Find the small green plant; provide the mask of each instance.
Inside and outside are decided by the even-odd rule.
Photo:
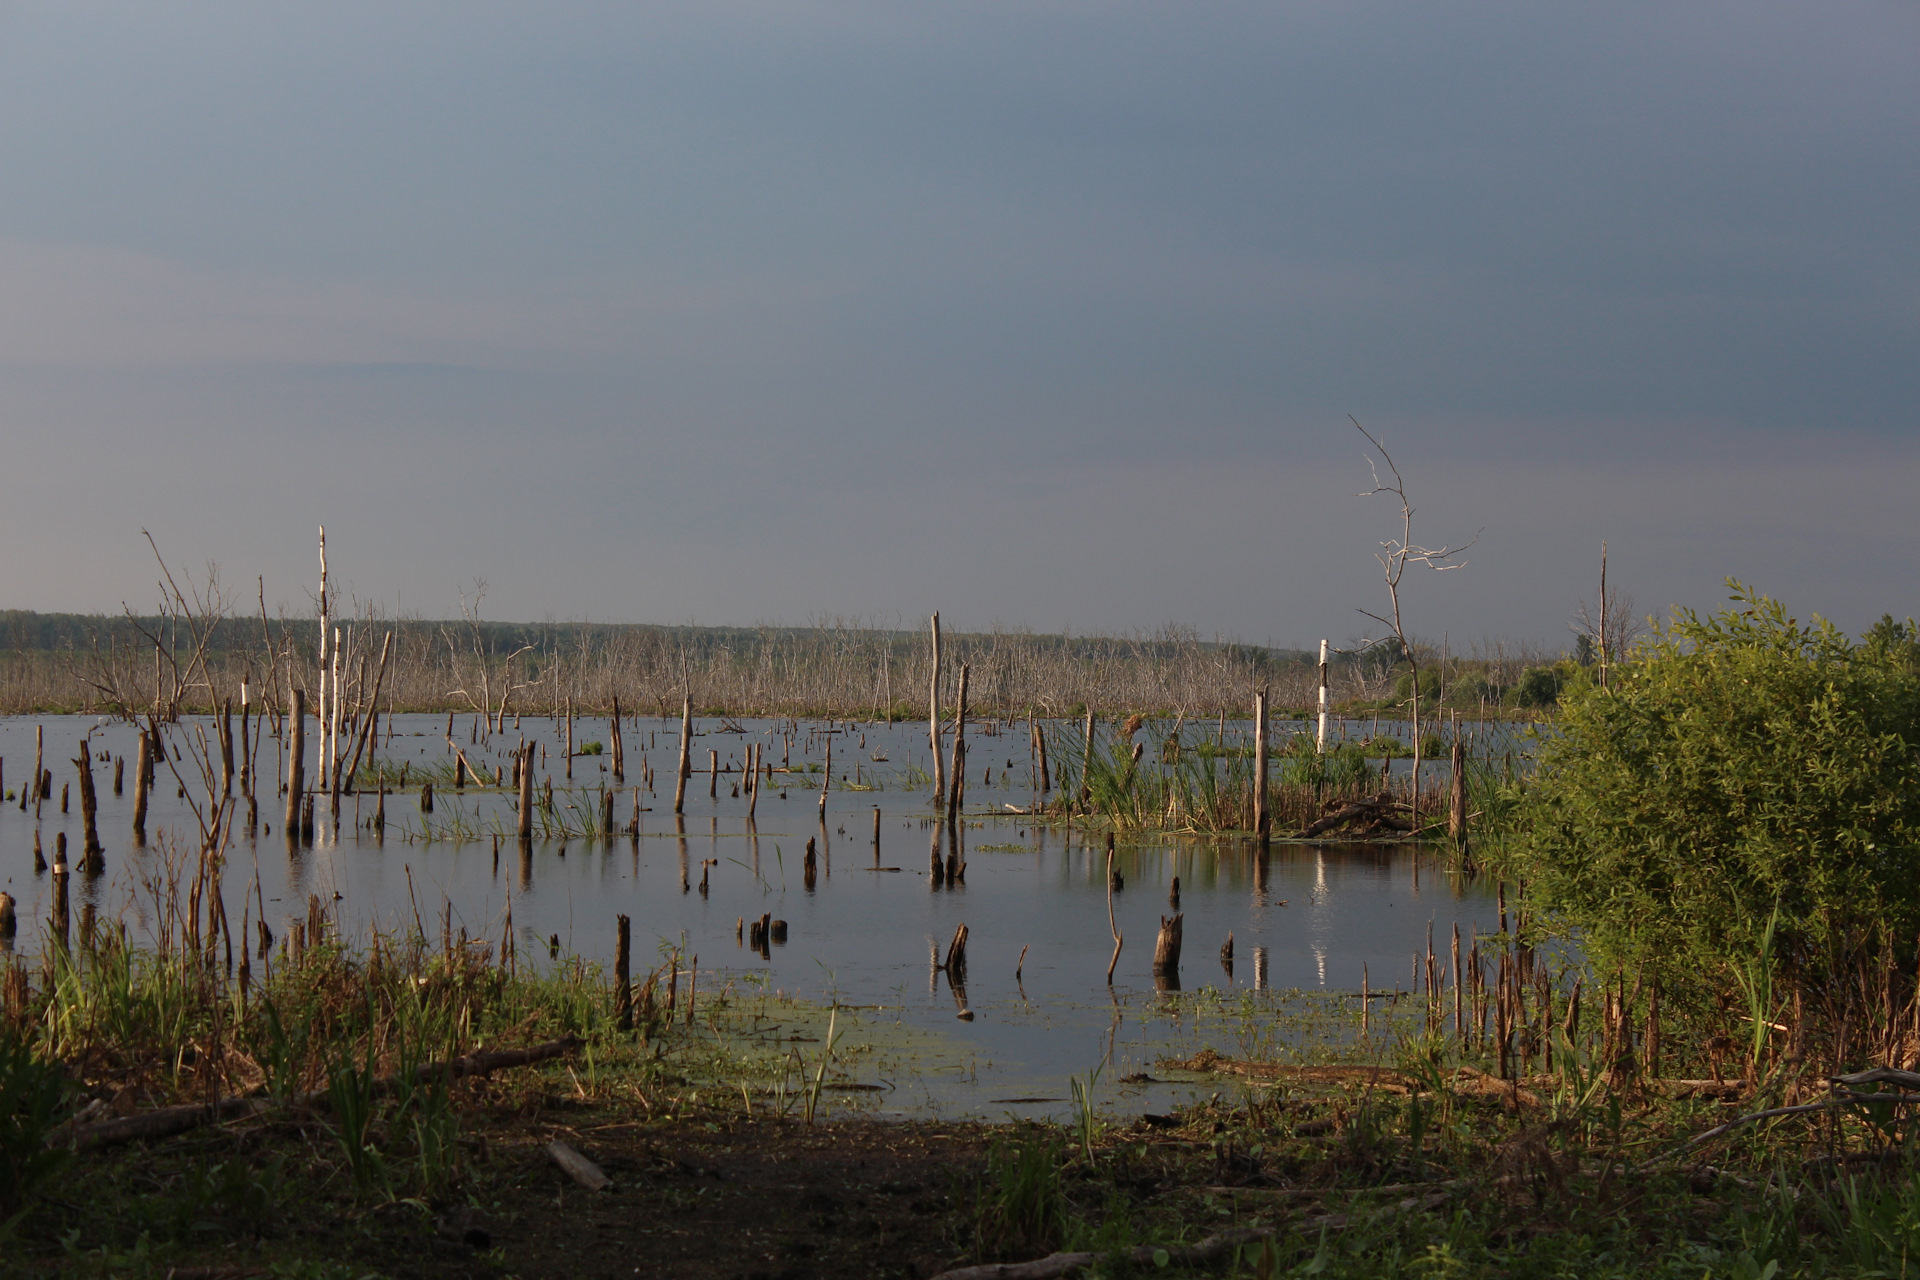
[[[598,756],[604,753],[605,748],[603,743],[597,740],[589,740],[579,745],[576,754],[583,756]]]
[[[837,1020],[838,1008],[837,1004],[831,1009],[827,1034],[822,1051],[821,1059],[813,1080],[809,1086],[805,1102],[805,1122],[809,1125],[813,1124],[826,1073],[832,1060],[837,1040]]]
[[[1086,1159],[1091,1166],[1095,1161],[1093,1143],[1099,1131],[1099,1124],[1095,1108],[1094,1091],[1102,1071],[1102,1066],[1097,1064],[1082,1077],[1071,1077],[1069,1082],[1078,1130]]]
[[[340,1142],[356,1184],[364,1190],[387,1190],[388,1181],[385,1160],[374,1143],[372,1133],[376,1099],[374,1064],[369,1044],[368,1061],[363,1070],[348,1057],[337,1063],[329,1073],[327,1094],[333,1109]]]
[[[995,1142],[988,1152],[986,1172],[976,1210],[975,1233],[983,1257],[1024,1258],[1042,1255],[1058,1247],[1066,1231],[1069,1207],[1060,1182],[1061,1145],[1048,1131],[1040,1130],[1027,1140]]]

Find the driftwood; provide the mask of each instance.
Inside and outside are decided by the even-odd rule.
[[[208,1104],[190,1104],[163,1108],[130,1116],[78,1125],[67,1134],[56,1138],[56,1145],[70,1144],[79,1150],[172,1136],[217,1122],[244,1117],[282,1105],[312,1105],[325,1102],[328,1095],[323,1091],[282,1099],[262,1097],[235,1097]],[[569,1036],[525,1049],[485,1051],[437,1063],[423,1064],[412,1072],[414,1083],[469,1077],[564,1056],[582,1043],[578,1037]],[[375,1093],[391,1093],[401,1082],[398,1077],[386,1077],[374,1082]]]
[[[192,1104],[162,1108],[129,1116],[79,1125],[71,1131],[69,1139],[73,1147],[80,1150],[144,1140],[154,1140],[186,1132],[204,1125],[243,1117],[269,1108],[274,1102],[261,1098],[228,1098],[212,1104]],[[62,1145],[57,1136],[54,1145]]]
[[[1040,1259],[1021,1263],[977,1265],[950,1270],[937,1276],[933,1280],[1051,1280],[1092,1265],[1111,1254],[1083,1252],[1057,1252]],[[1273,1228],[1245,1228],[1223,1232],[1192,1245],[1142,1246],[1124,1251],[1121,1256],[1137,1266],[1154,1266],[1157,1253],[1165,1252],[1169,1265],[1190,1265],[1214,1262],[1230,1255],[1243,1245],[1269,1239],[1273,1233]]]
[[[546,1148],[547,1155],[573,1180],[588,1191],[597,1192],[611,1185],[611,1181],[600,1168],[570,1144],[560,1140],[553,1140]]]
[[[1402,834],[1411,832],[1414,828],[1412,823],[1398,814],[1406,811],[1405,804],[1395,800],[1386,792],[1375,797],[1352,802],[1344,805],[1309,824],[1303,831],[1303,836],[1310,838],[1349,823],[1364,822],[1367,835],[1384,830]]]
[[[1703,1131],[1672,1151],[1644,1162],[1637,1169],[1645,1170],[1682,1155],[1747,1124],[1769,1119],[1826,1112],[1850,1104],[1873,1103],[1900,1105],[1920,1105],[1920,1093],[1863,1093],[1853,1086],[1869,1084],[1894,1084],[1906,1089],[1920,1089],[1920,1074],[1886,1067],[1880,1067],[1829,1078],[1830,1097],[1815,1102],[1760,1110],[1742,1115]]]

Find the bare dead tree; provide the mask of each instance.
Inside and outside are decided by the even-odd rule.
[[[1390,627],[1398,647],[1410,666],[1412,685],[1410,705],[1413,743],[1412,806],[1416,818],[1419,808],[1422,755],[1420,707],[1420,670],[1418,653],[1404,626],[1400,590],[1405,572],[1410,566],[1421,565],[1438,572],[1463,567],[1465,562],[1446,563],[1477,542],[1478,534],[1459,546],[1428,547],[1412,541],[1412,517],[1415,510],[1408,499],[1402,477],[1384,445],[1350,414],[1354,426],[1368,441],[1393,478],[1384,482],[1372,456],[1367,458],[1375,487],[1357,496],[1366,497],[1387,494],[1398,499],[1401,511],[1401,535],[1382,541],[1376,557],[1382,568],[1390,604],[1388,616],[1361,609],[1362,614]]]
[[[1607,545],[1603,539],[1601,551],[1601,572],[1597,599],[1580,601],[1568,628],[1577,636],[1585,638],[1593,645],[1598,669],[1598,681],[1603,688],[1608,685],[1610,667],[1622,661],[1635,643],[1646,634],[1645,622],[1635,617],[1633,596],[1610,590],[1608,582]]]

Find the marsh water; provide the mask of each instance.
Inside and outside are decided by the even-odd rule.
[[[1112,982],[1105,837],[1029,817],[1038,792],[1026,724],[969,724],[965,815],[957,830],[965,880],[940,886],[929,873],[930,854],[954,851],[932,805],[926,725],[698,718],[683,815],[672,812],[679,720],[632,716],[624,720],[625,781],[613,782],[606,718],[575,721],[576,754],[568,780],[561,723],[528,715],[489,736],[476,716],[383,717],[374,756],[389,776],[407,766],[408,788],[385,795],[386,831],[373,830],[374,793],[342,794],[337,829],[321,797],[313,844],[289,848],[275,791],[285,768],[281,741],[255,734],[259,828],[237,822],[224,876],[229,912],[256,901],[279,938],[318,894],[345,935],[418,928],[437,941],[444,923],[498,952],[509,915],[520,964],[571,954],[611,966],[618,914],[631,917],[637,974],[678,945],[705,995],[758,990],[849,1006],[872,1043],[862,1104],[883,1113],[999,1116],[1065,1112],[1069,1078],[1099,1068],[1106,1102],[1154,1111],[1197,1086],[1142,1081],[1160,1057],[1200,1047],[1307,1050],[1301,1038],[1346,1036],[1364,971],[1373,990],[1410,989],[1414,954],[1499,926],[1493,885],[1446,873],[1443,858],[1407,845],[1275,843],[1264,850],[1244,837],[1124,836],[1117,843],[1114,921],[1125,940]],[[82,831],[76,765],[83,739],[93,754],[105,872],[71,876],[71,910],[124,921],[135,943],[147,938],[169,828],[198,844],[190,799],[207,800],[191,744],[215,741],[210,722],[190,719],[167,730],[180,759],[158,768],[145,848],[131,838],[137,730],[122,721],[55,716],[0,719],[0,767],[10,799],[0,810],[0,884],[19,904],[18,952],[44,946],[52,894],[48,873],[34,871],[35,830],[49,862],[63,832],[77,861]],[[602,811],[601,792],[613,789],[616,835],[514,839],[513,753],[524,741],[545,756],[535,775],[577,832]],[[1176,988],[1151,974],[1154,938],[1177,876],[1185,946]],[[967,984],[959,993],[929,962],[963,922],[969,929]],[[447,771],[456,747],[483,774],[500,767],[509,785],[452,787]],[[739,784],[749,742],[773,768],[750,814]],[[21,808],[39,727],[53,796]],[[786,923],[785,940],[750,950],[741,925],[765,914]],[[1235,744],[1250,737],[1250,723],[1190,727]],[[421,812],[418,778],[435,775],[434,813]],[[308,731],[307,780],[316,778],[317,734]],[[802,862],[811,839],[819,862],[810,884]],[[114,761],[126,756],[124,790],[113,792]],[[1336,735],[1367,736],[1367,722],[1347,722]],[[1219,955],[1231,932],[1233,964]]]

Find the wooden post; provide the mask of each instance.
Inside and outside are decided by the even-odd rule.
[[[252,786],[250,685],[244,679],[241,684],[240,747],[240,775],[242,790],[247,796],[252,797]],[[119,793],[116,776],[116,795]]]
[[[683,692],[683,713],[679,741],[679,750],[675,794],[674,813],[683,812],[686,787],[690,774],[691,712],[690,690]]]
[[[1049,763],[1044,728],[1036,724],[1034,729],[1040,775],[1040,790],[1043,797],[1051,790]]]
[[[616,1023],[619,1030],[628,1031],[632,1029],[630,962],[630,920],[626,914],[617,915],[617,945],[615,963],[615,1009]]]
[[[517,835],[522,846],[530,845],[532,832],[533,792],[533,771],[531,750],[524,743],[520,749],[519,772],[519,806]]]
[[[1317,754],[1325,754],[1326,746],[1329,700],[1328,642],[1324,638],[1320,641],[1318,671],[1318,711]]]
[[[717,749],[709,748],[709,754],[710,758],[709,765],[710,782],[709,791],[710,798],[717,798],[717,788],[718,768]]]
[[[96,822],[97,804],[92,769],[90,741],[83,739],[81,756],[74,762],[78,768],[83,822],[83,841],[82,866],[86,871],[95,872],[100,871],[103,848],[98,838]]]
[[[958,814],[963,802],[965,771],[964,767],[968,685],[970,664],[962,663],[959,673],[957,709],[950,785],[949,814]]]
[[[1177,976],[1182,945],[1183,913],[1177,913],[1171,917],[1161,917],[1152,969],[1156,976]]]
[[[41,804],[46,789],[43,782],[43,726],[35,725],[35,760],[31,783],[34,800],[34,814],[37,822],[40,816]]]
[[[152,744],[147,734],[142,731],[139,741],[134,788],[134,806],[132,826],[136,846],[144,846],[146,839],[145,830],[148,802]]]
[[[826,804],[831,778],[831,738],[828,738],[826,743],[822,785],[818,800],[818,807],[820,819],[824,826]]]
[[[565,777],[571,781],[573,774],[572,761],[575,753],[574,734],[574,717],[571,697],[566,700],[565,725]]]
[[[1254,700],[1255,730],[1254,806],[1253,813],[1255,833],[1264,842],[1269,839],[1271,822],[1268,803],[1269,756],[1268,689],[1264,686],[1256,691]]]
[[[1113,975],[1123,946],[1123,937],[1117,926],[1113,899],[1115,878],[1114,873],[1114,862],[1115,852],[1113,835],[1109,833],[1106,840],[1107,902],[1109,910],[1110,931],[1115,941],[1115,946],[1107,973],[1107,982],[1111,987]]]
[[[55,859],[52,869],[52,913],[56,944],[62,952],[68,949],[69,941],[68,868],[62,847],[57,846]],[[60,832],[59,840],[64,846],[65,834]]]
[[[611,766],[615,782],[624,781],[624,747],[620,721],[620,711],[617,695],[612,699],[612,714],[610,720],[610,747],[612,754]]]
[[[125,758],[123,754],[115,757],[113,776],[113,794],[119,797],[123,792],[123,779]],[[3,782],[0,782],[0,788],[3,788]]]
[[[218,726],[218,738],[221,754],[222,777],[221,775],[222,797],[231,796],[235,770],[234,759],[234,742],[231,701],[223,701]]]
[[[929,727],[932,755],[933,785],[933,799],[936,809],[944,803],[945,789],[943,758],[943,736],[941,732],[939,703],[941,668],[940,623],[938,611],[931,616],[932,670],[930,681],[930,710]]]
[[[749,782],[747,814],[749,825],[753,822],[757,805],[757,796],[760,788],[761,774],[760,764],[761,744],[751,744],[749,751]]]
[[[881,809],[876,804],[873,808],[873,845],[875,864],[879,865],[881,849]]]
[[[285,831],[288,844],[298,844],[301,821],[305,781],[304,760],[306,699],[304,689],[291,689],[288,723],[288,779],[285,818]]]

